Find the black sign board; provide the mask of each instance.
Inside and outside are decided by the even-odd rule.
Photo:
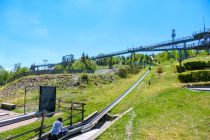
[[[39,111],[43,111],[45,110],[49,112],[53,112],[55,111],[56,101],[56,87],[54,86],[40,86],[40,91],[39,106]]]

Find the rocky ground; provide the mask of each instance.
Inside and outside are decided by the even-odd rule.
[[[38,88],[42,85],[55,86],[60,89],[65,89],[73,87],[77,87],[84,88],[88,85],[96,85],[110,83],[114,81],[117,77],[116,75],[112,74],[101,75],[95,74],[87,74],[84,73],[80,74],[51,74],[35,76],[30,76],[21,78],[12,82],[13,83],[9,83],[0,89],[0,98],[4,97],[13,96],[17,96],[15,95],[19,93],[17,92],[24,92],[25,87],[27,87],[27,90],[32,90]]]

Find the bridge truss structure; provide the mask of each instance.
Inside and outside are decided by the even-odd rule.
[[[182,50],[184,50],[186,56],[186,50],[192,50],[190,49],[199,50],[209,50],[210,48],[210,28],[208,29],[206,29],[203,31],[194,32],[191,36],[184,37],[167,41],[162,42],[146,46],[142,46],[134,48],[130,48],[126,50],[124,50],[117,52],[110,53],[102,55],[95,56],[91,57],[92,60],[96,60],[98,59],[110,57],[132,53],[141,52],[147,52],[162,51],[166,51],[179,50],[179,52]]]

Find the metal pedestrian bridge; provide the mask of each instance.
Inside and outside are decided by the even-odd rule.
[[[92,60],[109,57],[126,54],[131,53],[141,52],[156,51],[163,51],[182,50],[189,50],[193,49],[198,50],[206,50],[210,49],[210,28],[208,29],[203,30],[205,31],[199,31],[195,32],[190,36],[180,38],[168,41],[166,41],[150,45],[146,46],[142,46],[134,48],[130,48],[126,50],[118,51],[120,52],[115,52],[107,54],[95,56],[91,57]]]

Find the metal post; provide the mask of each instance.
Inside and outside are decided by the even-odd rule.
[[[26,113],[26,95],[27,89],[26,91],[26,87],[25,85],[24,96],[24,116]]]

